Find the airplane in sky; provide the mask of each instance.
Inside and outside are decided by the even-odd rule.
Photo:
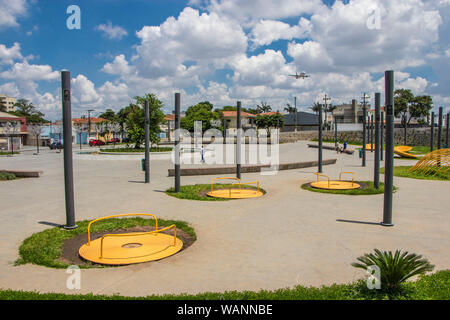
[[[295,75],[288,75],[294,77],[297,79],[301,78],[303,79],[309,77],[311,77],[304,72],[301,72],[300,75],[297,71]]]

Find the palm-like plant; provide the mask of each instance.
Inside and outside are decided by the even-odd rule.
[[[423,274],[434,269],[434,265],[431,265],[428,260],[419,255],[405,251],[403,252],[396,250],[394,254],[390,251],[386,252],[387,251],[382,252],[378,249],[374,249],[375,253],[365,254],[357,258],[359,262],[352,263],[352,266],[366,270],[370,266],[376,265],[380,270],[381,288],[388,291],[394,291],[399,289],[401,283],[414,276]]]

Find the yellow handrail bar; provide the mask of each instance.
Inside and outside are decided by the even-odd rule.
[[[339,177],[339,181],[342,181],[341,177],[343,173],[344,174],[350,174],[354,175],[352,177],[352,187],[354,183],[354,181],[356,174],[355,172],[340,172]]]
[[[213,192],[213,185],[215,180],[222,180],[226,179],[237,180],[239,183],[240,181],[240,179],[236,177],[218,177],[220,178],[215,178],[211,179],[211,192]]]
[[[171,228],[174,228],[174,247],[176,244],[176,227],[174,224],[172,225],[162,229],[146,232],[122,234],[106,234],[102,236],[101,241],[100,254],[100,258],[103,258],[103,244],[104,238],[108,237],[117,236],[134,236],[145,235],[155,233],[159,233],[163,231],[167,230]]]
[[[319,182],[319,176],[322,176],[327,178],[328,180],[328,189],[330,186],[330,179],[327,175],[316,172],[314,173],[317,177],[317,182]]]
[[[90,222],[88,225],[87,231],[88,235],[88,244],[86,245],[90,246],[90,228],[93,223],[101,220],[118,217],[125,216],[129,216],[133,215],[138,216],[151,216],[154,218],[155,222],[155,231],[158,230],[158,224],[156,216],[152,215],[154,214],[140,213],[131,213],[129,214],[118,214],[104,217],[96,219]]]

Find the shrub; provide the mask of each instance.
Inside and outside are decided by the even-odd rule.
[[[14,173],[2,172],[0,172],[0,180],[12,180],[16,179],[16,177]]]
[[[391,251],[385,252],[387,251],[382,252],[378,249],[374,249],[375,253],[365,254],[357,258],[359,262],[352,263],[352,266],[366,270],[370,266],[376,265],[380,270],[381,289],[385,291],[391,292],[399,290],[401,283],[414,276],[421,275],[433,270],[434,266],[429,263],[427,259],[422,258],[422,256],[414,253],[403,252],[396,250],[394,255]]]

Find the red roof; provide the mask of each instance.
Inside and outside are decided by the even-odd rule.
[[[268,112],[259,114],[260,115],[272,115],[280,113],[278,112]]]
[[[86,123],[86,125],[89,121],[89,119],[87,118],[74,118],[71,120],[75,123]],[[93,123],[100,123],[106,121],[106,119],[102,118],[100,118],[90,117],[90,122]]]
[[[223,111],[223,116],[226,117],[237,117],[237,111]],[[241,116],[246,117],[256,117],[256,115],[241,111]]]

